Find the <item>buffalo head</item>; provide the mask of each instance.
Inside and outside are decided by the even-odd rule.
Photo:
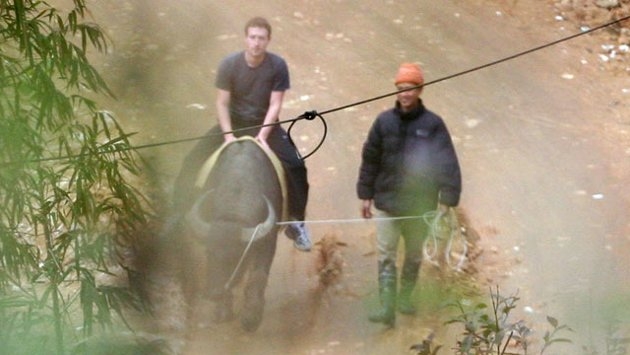
[[[266,218],[254,227],[245,227],[241,228],[240,239],[244,242],[254,241],[270,233],[276,224],[277,218],[275,211],[270,201],[266,196],[261,196],[264,200],[266,208]],[[207,191],[201,195],[193,205],[191,209],[186,216],[186,220],[188,221],[190,227],[195,234],[199,236],[210,236],[213,229],[213,225],[212,221],[208,221],[204,218],[204,214],[201,207],[207,199],[211,197],[211,191]]]

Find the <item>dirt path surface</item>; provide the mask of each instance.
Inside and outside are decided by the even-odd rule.
[[[601,46],[609,40],[603,35],[582,37],[482,70],[427,86],[423,95],[426,106],[444,117],[454,138],[463,170],[464,189],[461,207],[481,237],[477,281],[483,287],[498,285],[507,294],[518,292],[521,299],[515,312],[536,328],[547,315],[553,315],[576,330],[576,345],[601,346],[602,334],[611,313],[627,320],[630,237],[628,181],[630,177],[630,62],[615,58],[615,71],[601,57]],[[580,26],[568,20],[576,12],[546,0],[446,0],[431,2],[361,0],[241,1],[137,0],[133,1],[99,1],[92,5],[96,21],[103,24],[115,43],[101,68],[120,100],[110,104],[132,132],[138,145],[200,136],[215,121],[213,84],[216,65],[225,54],[242,48],[242,25],[253,14],[268,17],[274,29],[270,50],[285,56],[290,66],[293,87],[287,96],[282,118],[292,118],[308,110],[325,111],[393,91],[392,79],[400,61],[420,61],[430,82],[576,33]],[[219,325],[210,323],[210,303],[199,303],[188,333],[177,335],[176,349],[183,354],[407,354],[409,347],[434,330],[440,335],[439,343],[449,341],[436,309],[429,299],[421,317],[401,318],[395,331],[387,331],[366,321],[366,314],[376,299],[376,265],[373,223],[342,223],[338,220],[359,218],[359,205],[354,192],[362,142],[375,115],[394,104],[391,97],[327,114],[328,132],[322,148],[307,161],[312,186],[308,214],[311,221],[334,220],[310,225],[315,241],[332,234],[341,242],[339,257],[343,260],[341,278],[333,287],[321,288],[317,272],[318,250],[308,254],[297,252],[282,236],[267,292],[267,306],[262,327],[251,335],[240,330],[237,322]],[[190,143],[151,148],[141,152],[155,165],[166,192]],[[292,133],[303,152],[309,152],[322,137],[322,126],[317,121],[300,123]],[[423,293],[436,282],[428,275],[422,275]],[[539,339],[545,330],[537,328]]]

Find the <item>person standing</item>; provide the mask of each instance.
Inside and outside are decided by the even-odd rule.
[[[370,321],[384,324],[390,327],[395,326],[396,310],[404,314],[415,314],[416,310],[411,297],[417,281],[422,259],[422,246],[428,232],[428,227],[421,216],[428,212],[438,209],[443,212],[459,204],[461,189],[461,171],[451,137],[442,118],[426,108],[420,98],[424,82],[423,72],[419,65],[412,63],[401,63],[394,81],[398,91],[395,106],[379,114],[371,127],[362,150],[362,157],[356,189],[358,197],[361,201],[361,217],[368,219],[373,217],[373,206],[377,209],[378,282],[381,308],[369,316]],[[401,235],[404,242],[404,258],[400,275],[400,288],[398,291],[397,259],[398,245]]]
[[[183,163],[185,167],[200,167],[203,163],[221,144],[233,141],[240,136],[247,135],[255,137],[257,141],[271,149],[281,161],[287,178],[288,203],[289,217],[294,221],[286,226],[285,234],[294,241],[294,245],[298,250],[309,251],[312,247],[309,233],[304,223],[309,186],[306,167],[298,151],[284,129],[278,123],[285,92],[290,88],[290,83],[288,67],[284,59],[279,55],[266,51],[271,39],[272,29],[268,21],[261,17],[254,17],[245,24],[245,49],[229,55],[222,60],[219,66],[215,83],[217,91],[216,106],[218,122],[187,156]],[[190,186],[198,169],[183,169],[175,184],[175,205],[189,203],[187,195],[180,192],[186,190],[186,186]]]

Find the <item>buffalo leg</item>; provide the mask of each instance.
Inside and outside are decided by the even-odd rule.
[[[242,327],[247,331],[253,332],[258,328],[262,321],[265,302],[264,294],[268,278],[268,274],[262,270],[252,270],[249,276],[247,285],[245,285],[243,310],[240,319]]]
[[[226,261],[222,258],[215,254],[212,254],[209,249],[207,264],[208,293],[211,301],[215,302],[214,321],[218,323],[230,321],[234,318],[233,303],[233,295],[230,289],[226,287],[230,275],[228,273],[224,268]]]
[[[219,323],[230,321],[234,318],[233,305],[233,296],[230,290],[226,290],[221,296],[221,297],[216,304],[214,314],[214,322]]]
[[[247,331],[255,331],[260,325],[262,321],[265,303],[265,290],[267,286],[269,274],[275,252],[276,242],[275,236],[278,231],[274,231],[274,237],[269,242],[255,248],[255,252],[252,254],[257,256],[252,260],[251,267],[244,292],[244,298],[243,311],[240,318],[242,327]]]

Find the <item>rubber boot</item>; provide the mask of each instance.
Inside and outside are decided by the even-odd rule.
[[[386,262],[385,263],[379,262],[378,268],[379,272],[378,278],[379,284],[379,291],[381,306],[382,308],[369,315],[368,319],[372,322],[384,324],[390,328],[393,328],[395,324],[395,319],[397,279],[396,267],[395,264]]]
[[[397,306],[400,313],[408,315],[414,315],[417,311],[412,301],[411,297],[416,285],[420,267],[420,262],[409,262],[405,260],[401,274],[401,284]]]

